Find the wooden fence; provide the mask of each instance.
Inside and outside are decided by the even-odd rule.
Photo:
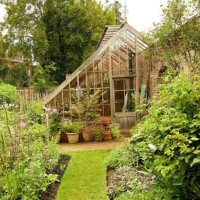
[[[46,96],[51,94],[53,91],[53,89],[43,92],[35,92],[34,89],[30,88],[19,88],[18,87],[17,92],[19,95],[20,101],[38,101],[43,100]]]

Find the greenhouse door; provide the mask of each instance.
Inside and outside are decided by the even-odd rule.
[[[129,130],[131,129],[134,124],[135,126],[136,118],[135,110],[134,93],[135,90],[134,85],[134,79],[133,77],[129,78],[131,77],[127,78],[113,79],[114,83],[114,103],[115,101],[114,110],[114,115],[116,122],[120,124],[122,130]]]

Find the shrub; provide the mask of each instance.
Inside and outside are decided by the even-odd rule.
[[[115,138],[117,139],[122,138],[122,136],[120,132],[120,124],[116,123],[117,122],[112,122],[109,126],[111,133],[114,139]]]
[[[171,200],[171,191],[166,189],[159,186],[156,186],[151,188],[147,191],[134,190],[131,192],[122,194],[122,195],[115,199],[116,200]]]
[[[91,136],[91,140],[94,141],[102,141],[104,133],[104,129],[103,128],[99,128],[95,130],[94,131]]]
[[[100,90],[96,90],[93,94],[92,91],[91,92],[90,88],[87,88],[82,101],[80,103],[82,104],[83,108],[81,115],[82,119],[84,119],[86,121],[90,121],[94,120],[100,116],[100,112],[101,112],[100,106],[101,106],[103,102],[102,101],[100,102],[99,100],[101,96],[102,95]]]
[[[63,131],[64,129],[64,127],[58,123],[51,123],[49,128],[50,132],[51,135],[55,135],[55,134]]]
[[[50,73],[56,70],[56,68],[52,65],[50,65],[43,67],[40,65],[39,64],[36,68],[36,70],[34,74],[31,79],[31,84],[33,88],[34,88],[36,92],[43,92],[49,89],[53,85],[51,84],[55,84],[55,81],[52,81],[52,77],[51,77]]]
[[[56,180],[57,176],[52,174],[47,175],[47,170],[50,171],[54,168],[57,163],[59,158],[59,154],[58,147],[54,141],[50,141],[48,135],[48,130],[45,125],[39,124],[35,124],[29,127],[29,123],[30,119],[27,117],[30,115],[25,116],[18,109],[13,106],[8,109],[8,105],[3,105],[3,111],[1,107],[0,109],[1,114],[1,126],[2,128],[0,134],[0,194],[0,199],[4,200],[11,199],[32,199],[34,200],[39,199],[39,195],[42,190],[46,190],[47,186],[52,182]],[[21,120],[23,116],[26,121]],[[43,139],[45,136],[45,140]]]
[[[83,89],[82,87],[82,93],[83,93],[80,97],[80,101],[77,96],[73,96],[73,100],[75,100],[78,102],[75,104],[72,105],[74,106],[69,107],[69,114],[74,118],[80,117],[82,120],[87,121],[93,121],[97,119],[100,116],[101,108],[100,108],[104,101],[99,101],[99,100],[103,94],[102,94],[100,90],[94,90],[90,88]]]
[[[29,80],[28,74],[28,70],[31,69],[23,64],[25,63],[21,63],[19,64],[15,64],[12,66],[5,65],[1,65],[0,72],[0,81],[4,82],[4,83],[12,85],[16,87],[27,87],[28,85],[28,78]]]
[[[141,159],[144,165],[148,166],[153,171],[155,171],[171,184],[180,185],[197,194],[200,195],[199,185],[200,172],[199,174],[200,164],[200,146],[199,142],[200,138],[199,132],[200,128],[200,78],[199,74],[194,76],[181,74],[173,79],[170,83],[161,85],[159,96],[151,102],[151,106],[148,111],[149,115],[144,117],[143,120],[134,127],[131,132],[133,136],[131,140],[132,149],[138,148],[137,154]]]
[[[32,138],[34,138],[34,139],[39,137],[46,138],[49,136],[48,128],[43,124],[41,124],[35,123],[34,125],[30,126],[29,131],[31,134]]]
[[[1,83],[0,88],[0,101],[3,102],[9,103],[9,104],[13,102],[14,96],[16,99],[17,95],[16,92],[16,88],[14,86],[7,84]]]
[[[49,109],[48,112],[51,123],[56,123],[61,122],[62,115],[62,111],[55,108],[53,109]]]
[[[123,146],[125,147],[119,147],[116,149],[111,151],[110,155],[109,156],[106,161],[108,166],[112,168],[114,168],[116,169],[120,167],[127,166],[134,166],[137,162],[135,158],[135,156],[134,152],[130,151],[128,147],[127,149],[127,146]]]
[[[31,124],[37,123],[41,124],[43,119],[43,105],[41,101],[35,102],[33,101],[32,103],[31,101],[29,105],[27,110],[26,108],[26,112],[28,111],[29,116]]]

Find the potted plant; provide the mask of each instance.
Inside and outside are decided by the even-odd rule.
[[[50,120],[50,121],[55,122],[59,122],[57,123],[61,122],[62,115],[62,111],[55,108],[53,109],[48,109],[48,113]]]
[[[84,141],[89,142],[91,140],[91,136],[93,132],[93,127],[91,126],[85,126],[85,128],[82,132],[83,137]]]
[[[102,116],[104,117],[101,117],[102,124],[105,126],[106,126],[111,123],[111,117],[106,116]]]
[[[123,137],[120,131],[120,124],[117,123],[113,121],[110,125],[109,123],[109,126],[111,134],[114,139],[122,139]]]
[[[82,133],[84,141],[90,141],[91,137],[91,135],[93,132],[94,126],[96,125],[96,121],[99,117],[100,116],[101,108],[100,108],[103,102],[100,102],[99,100],[102,94],[100,90],[96,90],[94,91],[90,88],[86,88],[84,89],[84,93],[81,97],[81,100],[74,104],[73,109],[71,106],[69,113],[71,113],[72,118],[73,117],[77,115],[78,117],[79,115],[79,120],[81,120],[83,125],[83,129]]]
[[[103,140],[104,130],[103,128],[99,128],[95,130],[94,131],[91,136],[91,140],[97,142],[99,142]]]
[[[61,138],[61,133],[63,129],[63,126],[58,123],[52,123],[49,128],[50,132],[50,136],[53,136],[51,137],[59,143]]]
[[[68,123],[63,127],[65,128],[69,143],[76,143],[78,142],[80,130],[82,129],[82,125],[79,123]]]

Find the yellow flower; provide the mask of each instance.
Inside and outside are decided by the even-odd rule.
[[[168,8],[163,9],[164,12],[167,12],[168,10]]]
[[[163,4],[160,4],[160,7],[163,7]]]

